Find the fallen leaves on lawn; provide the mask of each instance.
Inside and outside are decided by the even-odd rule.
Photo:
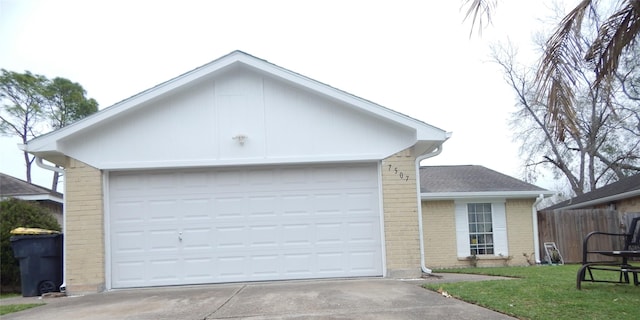
[[[444,291],[442,287],[441,287],[436,291],[439,293],[443,296],[447,298],[451,298],[452,297],[448,292]]]

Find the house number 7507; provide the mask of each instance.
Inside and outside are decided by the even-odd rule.
[[[405,174],[401,171],[399,171],[397,167],[393,167],[392,165],[388,165],[388,171],[393,171],[394,173],[394,174],[398,175],[401,180],[408,181],[409,177],[410,176]]]

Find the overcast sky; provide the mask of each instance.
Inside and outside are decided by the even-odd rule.
[[[79,83],[85,88],[89,97],[96,99],[103,108],[236,50],[241,50],[275,64],[454,133],[440,155],[423,163],[429,165],[476,164],[519,178],[523,177],[521,163],[507,123],[510,112],[514,111],[514,95],[504,81],[498,66],[490,62],[488,46],[491,42],[510,39],[518,44],[523,58],[535,58],[536,54],[529,50],[532,34],[540,28],[539,18],[548,13],[541,1],[500,1],[491,26],[484,30],[482,35],[469,37],[470,25],[462,22],[465,13],[460,11],[462,0],[438,1],[345,1],[245,1],[239,0],[213,1],[57,0],[0,0],[0,68],[18,72],[29,71],[49,77],[63,77]],[[24,179],[24,162],[16,144],[18,139],[0,138],[0,171]],[[34,182],[49,187],[51,174],[36,167]],[[553,189],[553,184],[539,180],[538,185]]]

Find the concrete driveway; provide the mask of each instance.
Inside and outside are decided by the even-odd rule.
[[[121,290],[75,297],[47,298],[15,298],[23,303],[31,301],[48,303],[46,305],[2,316],[2,320],[17,319],[51,320],[60,319],[265,319],[513,319],[502,314],[451,298],[446,298],[439,294],[419,287],[427,280],[409,281],[376,278],[372,279],[351,279],[225,284],[187,287],[168,287],[147,289]],[[12,302],[3,300],[3,305]]]

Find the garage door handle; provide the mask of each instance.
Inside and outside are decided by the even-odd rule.
[[[182,241],[182,232],[179,232],[179,236],[178,237],[179,241]]]

